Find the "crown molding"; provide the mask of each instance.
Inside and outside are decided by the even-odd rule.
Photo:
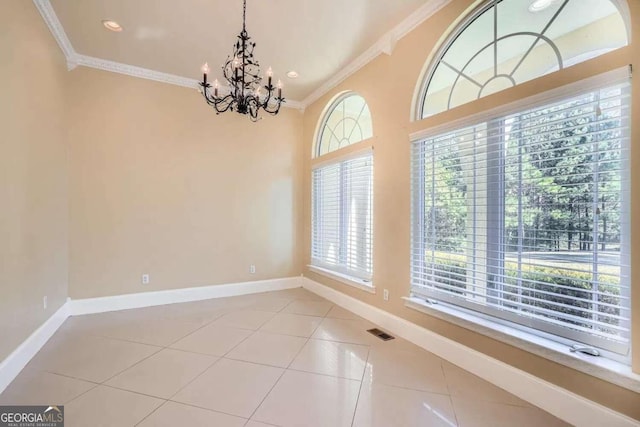
[[[309,95],[302,101],[302,105],[306,108],[381,54],[391,55],[397,42],[423,22],[434,14],[452,0],[431,0],[428,1],[382,37],[373,45],[363,53],[333,76]]]
[[[125,75],[185,87],[192,89],[197,89],[198,85],[198,81],[194,79],[179,76],[149,69],[108,60],[84,55],[77,55],[77,62],[78,65]]]
[[[63,27],[58,18],[49,0],[33,0],[34,4],[44,20],[65,57],[67,62],[67,67],[69,71],[73,69],[77,66],[77,59],[78,55],[72,45],[65,32]]]
[[[381,39],[381,40],[372,46],[343,68],[305,98],[302,103],[306,109],[309,106],[350,76],[366,65],[382,53],[383,53],[385,44],[388,45],[388,43],[382,43],[386,40]]]
[[[396,40],[399,40],[412,31],[426,20],[432,16],[449,3],[452,1],[450,0],[432,0],[427,2],[406,18],[399,24],[389,32],[394,35]]]
[[[192,89],[198,89],[198,80],[149,69],[80,54],[76,52],[71,43],[49,0],[32,0],[50,30],[66,59],[68,71],[72,70],[78,66],[82,66],[154,81],[175,85]],[[304,106],[299,101],[291,100],[286,100],[282,107],[304,110]]]
[[[34,3],[66,58],[68,70],[72,70],[78,66],[84,66],[92,68],[194,89],[197,88],[198,81],[193,79],[144,68],[79,54],[73,47],[49,0],[33,0]],[[452,0],[430,0],[406,18],[398,25],[383,36],[377,42],[342,69],[309,95],[303,101],[287,100],[282,107],[303,110],[381,54],[391,55],[398,41]]]
[[[130,76],[193,89],[198,89],[200,82],[195,79],[189,78],[145,68],[117,62],[84,55],[76,55],[76,61],[77,65]],[[297,109],[303,109],[301,102],[290,100],[286,100],[282,107]]]

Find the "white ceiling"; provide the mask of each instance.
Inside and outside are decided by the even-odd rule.
[[[120,63],[191,79],[200,79],[200,65],[207,60],[211,68],[212,78],[232,50],[232,46],[241,27],[242,0],[49,0],[35,0],[41,11],[49,9],[48,21],[59,21],[62,27],[57,30],[48,22],[54,33],[61,32],[68,37],[72,53],[83,56]],[[354,67],[354,62],[363,65],[363,57],[374,57],[370,49],[384,37],[400,37],[449,0],[247,0],[247,31],[257,44],[254,53],[264,71],[269,65],[285,84],[284,94],[287,99],[300,102],[307,101],[333,81],[335,77]],[[107,31],[100,23],[105,19],[116,20],[125,30],[119,33]],[[294,80],[284,76],[290,70],[298,71],[300,77]],[[108,62],[103,68],[113,68]]]

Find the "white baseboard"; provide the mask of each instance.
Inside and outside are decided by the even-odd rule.
[[[638,421],[617,412],[498,360],[435,333],[406,320],[307,278],[303,278],[302,286],[311,291],[395,334],[480,377],[569,423],[578,426],[601,426],[616,427],[639,426]]]
[[[10,354],[0,364],[0,394],[7,387],[63,323],[68,316],[68,303],[65,303]]]
[[[95,298],[74,300],[70,299],[35,331],[17,348],[6,358],[0,364],[0,394],[8,386],[58,329],[69,316],[104,312],[202,300],[297,288],[302,286],[301,276],[286,278],[189,288],[159,291]]]
[[[158,291],[103,297],[73,300],[69,300],[69,315],[79,315],[146,307],[169,304],[189,302],[209,299],[243,295],[255,293],[288,289],[301,287],[301,277],[285,278],[217,285]]]

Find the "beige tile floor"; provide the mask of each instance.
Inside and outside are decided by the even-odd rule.
[[[64,404],[67,427],[104,426],[327,426],[557,426],[565,424],[547,413],[473,375],[402,339],[382,342],[365,331],[375,325],[303,289],[283,291],[75,317],[69,319],[8,388],[0,396],[0,404]]]

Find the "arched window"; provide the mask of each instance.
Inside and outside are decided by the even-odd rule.
[[[483,3],[449,36],[435,57],[423,80],[417,107],[417,119],[425,118],[544,75],[590,59],[628,44],[628,35],[624,19],[616,0],[490,0]]]
[[[373,157],[371,148],[363,147],[354,155],[353,150],[346,150],[344,154],[332,157],[331,161],[316,159],[312,164],[312,203],[311,270],[368,291],[373,290],[372,279],[373,274],[372,239],[373,213]],[[360,95],[349,92],[340,95],[329,105],[319,123],[314,155],[318,157],[372,137],[371,115],[366,102]]]
[[[371,115],[367,104],[364,98],[352,92],[348,92],[341,95],[331,103],[325,114],[321,124],[317,140],[315,156],[320,156],[357,142],[371,138],[373,134]]]

